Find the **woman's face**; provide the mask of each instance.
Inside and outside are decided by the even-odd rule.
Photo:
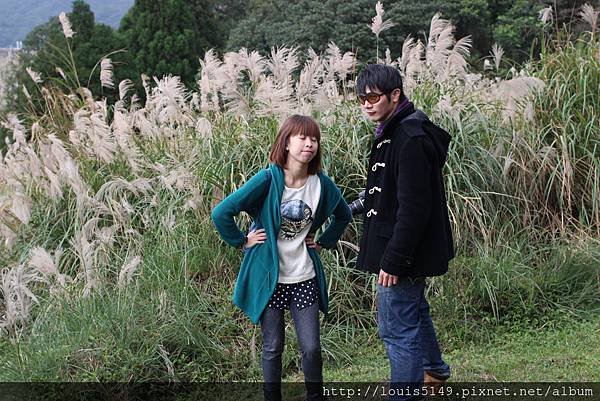
[[[307,164],[316,156],[319,145],[316,137],[306,136],[302,134],[295,135],[291,135],[288,140],[287,146],[288,154],[288,163],[290,158],[303,164]]]

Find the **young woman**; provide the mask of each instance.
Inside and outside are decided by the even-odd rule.
[[[290,310],[300,347],[308,400],[321,400],[322,374],[322,360],[320,342],[319,309],[327,314],[328,300],[324,271],[318,253],[321,248],[333,248],[351,219],[351,213],[338,188],[321,170],[320,130],[316,122],[310,117],[295,115],[283,122],[271,150],[269,167],[259,172],[215,207],[212,213],[212,219],[221,237],[230,245],[245,248],[244,256],[234,291],[233,302],[247,314],[254,324],[260,322],[263,338],[262,364],[265,384],[264,388],[265,400],[281,400],[282,353],[284,348],[284,310]],[[243,210],[253,217],[253,228],[246,237],[233,220]],[[314,235],[329,217],[331,222],[315,242]]]

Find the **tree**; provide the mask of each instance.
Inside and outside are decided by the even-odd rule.
[[[521,61],[525,60],[529,57],[531,48],[534,43],[535,38],[539,36],[542,31],[543,24],[538,17],[538,12],[542,7],[537,3],[526,0],[516,0],[505,14],[499,16],[493,31],[494,38],[504,49],[508,57],[516,61]]]
[[[89,88],[94,95],[104,95],[113,103],[117,94],[117,89],[102,88],[99,80],[100,72],[99,61],[110,53],[114,63],[120,67],[126,65],[128,59],[124,53],[111,53],[123,47],[120,39],[111,27],[101,24],[95,24],[95,17],[88,4],[81,0],[74,0],[72,10],[67,16],[75,33],[72,38],[65,38],[58,17],[51,17],[49,21],[34,28],[25,38],[23,50],[19,55],[19,62],[15,69],[10,72],[12,82],[16,82],[11,92],[7,93],[6,109],[20,114],[24,117],[31,113],[43,112],[44,105],[41,99],[40,84],[34,82],[27,71],[28,68],[37,73],[43,81],[43,85],[54,86],[67,93],[81,86]],[[125,68],[115,68],[115,81],[131,72]]]
[[[231,33],[227,42],[227,49],[234,50],[245,47],[266,52],[273,46],[298,46],[303,49],[310,47],[318,51],[325,49],[330,41],[334,41],[343,51],[351,50],[360,55],[361,60],[374,62],[376,53],[376,39],[370,28],[372,18],[375,14],[375,0],[301,0],[291,3],[281,0],[251,0],[250,11]],[[389,48],[393,57],[400,57],[403,42],[408,34],[424,39],[428,32],[431,19],[436,12],[441,11],[445,17],[458,15],[458,8],[454,3],[435,0],[425,0],[417,3],[403,0],[385,5],[385,19],[391,19],[395,25],[390,29],[384,32],[380,38],[380,49]]]
[[[131,55],[133,66],[138,74],[144,73],[150,76],[162,76],[168,74],[178,75],[188,85],[194,82],[194,78],[199,66],[199,58],[203,56],[205,51],[214,47],[218,48],[222,42],[217,33],[217,19],[214,9],[214,4],[212,0],[136,0],[135,4],[123,18],[119,30],[123,37],[128,51]]]

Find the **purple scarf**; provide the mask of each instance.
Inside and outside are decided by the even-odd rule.
[[[376,139],[379,139],[383,133],[383,131],[388,122],[397,114],[401,111],[407,106],[408,106],[409,102],[408,98],[404,95],[403,98],[398,105],[395,110],[386,120],[382,122],[376,127],[375,134]]]

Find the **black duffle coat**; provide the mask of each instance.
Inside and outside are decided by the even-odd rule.
[[[442,173],[451,137],[447,132],[430,122],[426,115],[410,103],[387,122],[380,137],[374,141],[369,161],[363,217],[363,230],[357,264],[360,269],[376,273],[381,270],[400,277],[421,277],[442,275],[448,271],[448,262],[455,256]]]

